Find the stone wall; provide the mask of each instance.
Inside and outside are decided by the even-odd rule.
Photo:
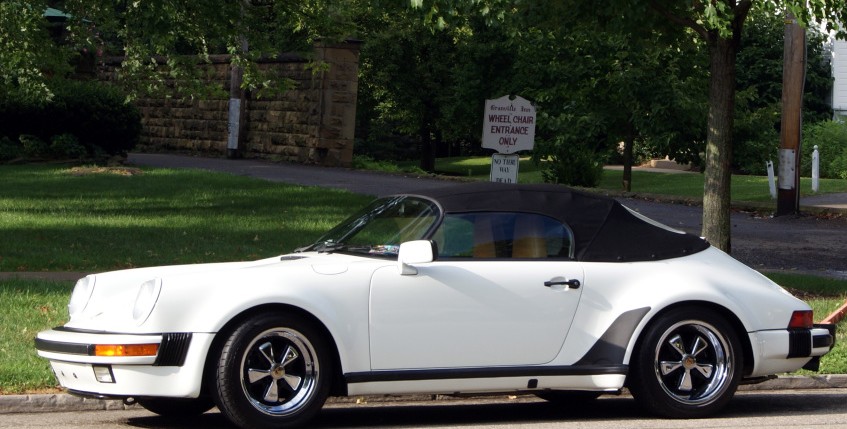
[[[325,62],[328,66],[327,70],[314,73],[306,67],[308,63],[302,58],[290,55],[262,62],[259,67],[274,74],[290,79],[296,84],[294,89],[271,97],[248,94],[244,100],[242,134],[237,152],[240,156],[268,158],[285,161],[333,166],[349,166],[352,160],[358,83],[358,69],[359,49],[355,42],[336,45],[316,46],[314,54],[316,60]],[[190,152],[215,155],[232,154],[228,147],[228,97],[202,100],[179,100],[171,98],[139,99],[136,103],[141,113],[143,129],[139,146],[141,150]],[[206,70],[211,82],[229,93],[231,75],[228,56],[215,56]]]

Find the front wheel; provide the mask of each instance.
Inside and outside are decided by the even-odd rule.
[[[712,311],[696,308],[678,308],[662,315],[648,327],[634,353],[630,367],[631,380],[628,384],[632,394],[643,407],[656,414],[673,418],[699,418],[715,413],[727,404],[734,394],[740,380],[743,365],[740,342],[737,333],[725,319]]]
[[[332,363],[327,344],[320,331],[307,321],[287,314],[266,313],[249,319],[231,333],[220,351],[215,377],[216,387],[216,402],[223,413],[236,425],[246,428],[268,428],[291,427],[303,424],[320,410],[329,392]]]

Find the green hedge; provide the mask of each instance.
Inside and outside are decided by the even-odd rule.
[[[811,176],[812,153],[814,146],[818,146],[820,157],[820,178],[836,178],[847,179],[847,123],[840,121],[825,121],[804,126],[803,133],[801,164],[801,174],[807,177]]]
[[[123,94],[115,88],[99,82],[59,81],[50,87],[54,93],[52,100],[40,103],[14,99],[0,99],[0,137],[7,137],[14,141],[19,140],[22,135],[34,136],[44,142],[52,142],[56,136],[71,134],[93,155],[99,152],[115,155],[129,151],[137,144],[141,130],[141,117],[137,109],[127,102]]]

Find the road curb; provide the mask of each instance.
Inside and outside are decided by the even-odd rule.
[[[847,388],[847,375],[839,374],[829,374],[831,375],[789,376],[780,376],[775,379],[756,384],[739,386],[739,391],[756,391],[779,390],[799,390],[814,389],[837,388]]]
[[[15,395],[0,395],[0,414],[25,413],[122,410],[141,408],[137,405],[127,405],[119,400],[104,400],[79,397],[65,393],[49,394]],[[840,388],[847,388],[847,375],[782,376],[759,384],[740,386],[738,391],[745,392],[791,390],[806,390]],[[455,400],[453,396],[435,395],[416,395],[412,396],[370,396],[330,398],[327,403],[334,404],[413,402],[425,402]]]
[[[21,413],[58,412],[81,411],[120,410],[130,409],[119,400],[103,400],[79,397],[65,393],[57,393],[55,394],[11,395],[4,395],[0,396],[0,414]]]

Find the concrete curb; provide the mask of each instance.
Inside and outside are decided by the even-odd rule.
[[[0,395],[0,414],[25,413],[122,410],[139,409],[139,405],[125,405],[121,400],[102,400],[79,397],[64,393],[54,394],[10,395]],[[813,376],[782,376],[759,384],[739,386],[738,392],[827,389],[832,388],[847,389],[847,375],[817,375]],[[458,399],[454,397],[441,395],[415,395],[413,396],[375,396],[330,398],[327,404],[381,403],[449,401]]]
[[[19,413],[60,412],[79,411],[122,410],[130,408],[117,400],[102,400],[79,397],[64,393],[51,394],[15,395],[0,395],[0,414]]]
[[[739,387],[739,391],[756,391],[779,390],[800,390],[813,389],[836,388],[847,388],[847,375],[841,374],[831,374],[827,375],[819,375],[801,376],[791,375],[779,376],[778,378],[757,384],[743,385]]]

